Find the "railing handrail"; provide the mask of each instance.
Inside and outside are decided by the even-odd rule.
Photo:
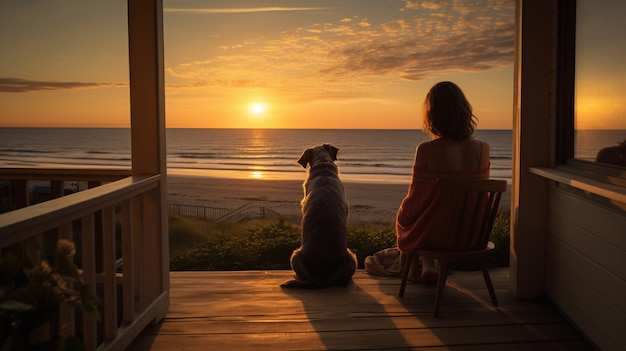
[[[284,218],[295,222],[299,222],[301,216],[296,213],[281,213],[269,207],[257,204],[258,202],[247,203],[237,208],[233,209],[222,208],[199,205],[172,203],[168,204],[170,214],[180,215],[187,217],[195,217],[212,219],[217,223],[228,220],[233,221],[261,217]],[[223,211],[222,215],[214,215]],[[206,213],[213,214],[213,216],[208,216]]]
[[[41,203],[12,211],[0,215],[0,246],[4,247],[27,239],[36,233],[52,228],[116,203],[121,200],[125,200],[156,187],[161,175],[147,175],[145,176],[132,176],[86,190]]]
[[[216,219],[216,223],[217,223],[228,220],[237,216],[238,216],[245,210],[252,207],[252,203],[247,203],[233,210],[232,212],[222,216]]]
[[[91,168],[87,169],[81,168],[60,168],[22,167],[20,168],[0,168],[0,180],[37,180],[62,181],[70,179],[74,181],[115,181],[130,176],[131,172],[131,168]]]

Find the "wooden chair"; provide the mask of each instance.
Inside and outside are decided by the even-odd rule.
[[[432,248],[419,249],[406,257],[403,272],[403,277],[400,289],[399,296],[403,297],[414,254],[425,258],[434,259],[438,262],[438,278],[433,316],[438,317],[442,296],[450,265],[457,262],[474,260],[479,263],[492,302],[495,307],[498,303],[487,268],[487,259],[496,246],[489,240],[495,218],[499,207],[501,195],[506,190],[507,184],[505,180],[474,180],[452,179],[439,179],[438,183],[441,188],[441,197],[435,214],[433,230],[430,235],[436,236]]]

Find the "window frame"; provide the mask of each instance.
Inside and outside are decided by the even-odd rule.
[[[556,100],[555,153],[554,162],[556,166],[566,166],[568,170],[575,174],[584,176],[599,181],[605,182],[622,187],[626,187],[626,168],[582,160],[574,158],[575,138],[575,80],[576,58],[576,1],[566,0],[559,0],[557,34]]]
[[[555,165],[565,165],[574,158],[575,126],[575,60],[576,28],[576,1],[560,0],[558,8],[558,24],[557,59],[556,116],[556,125],[555,132],[556,136],[555,153]]]

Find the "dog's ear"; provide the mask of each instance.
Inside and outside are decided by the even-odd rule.
[[[328,153],[329,153],[333,160],[334,161],[338,160],[337,159],[337,154],[339,150],[339,149],[329,144],[324,144],[324,147]]]
[[[310,149],[306,149],[298,161],[299,164],[305,169],[310,162],[311,154],[312,150]]]

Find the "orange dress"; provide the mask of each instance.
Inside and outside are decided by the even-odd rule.
[[[406,196],[403,200],[397,213],[396,222],[397,248],[403,253],[409,254],[418,249],[433,248],[447,248],[454,247],[456,243],[451,243],[445,232],[437,235],[430,235],[434,222],[433,214],[436,209],[440,199],[440,190],[436,182],[438,178],[455,178],[460,177],[466,179],[489,179],[489,166],[479,171],[456,173],[447,173],[427,171],[414,166],[413,177]]]

